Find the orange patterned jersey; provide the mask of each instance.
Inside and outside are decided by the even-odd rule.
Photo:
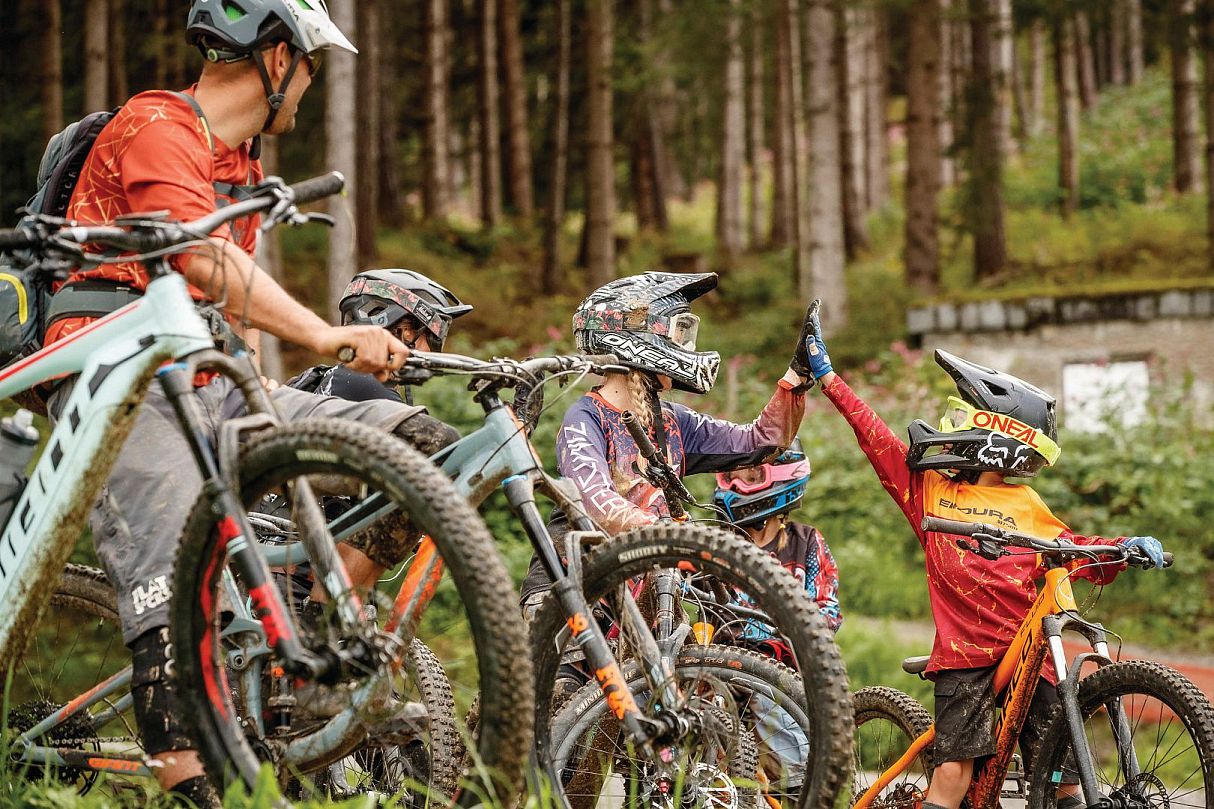
[[[251,159],[247,142],[232,148],[211,136],[204,121],[180,95],[166,91],[148,91],[132,97],[100,133],[85,163],[68,208],[67,216],[85,224],[107,223],[124,214],[168,211],[172,220],[187,221],[212,213],[225,196],[216,193],[216,183],[234,186],[254,185],[263,178],[260,163]],[[100,279],[118,282],[142,291],[149,281],[145,267],[132,261],[75,273],[67,280]],[[229,240],[251,255],[255,252],[258,219],[251,217],[221,228],[212,235]],[[44,341],[47,345],[89,322],[89,318],[67,318],[51,325]],[[188,253],[173,257],[174,268],[182,270]],[[204,298],[202,291],[190,288],[195,300]]]
[[[924,516],[998,525],[1044,539],[1064,538],[1078,544],[1110,544],[1110,539],[1076,536],[1052,513],[1033,489],[1023,485],[982,486],[957,482],[936,471],[912,472],[906,464],[907,447],[871,409],[838,377],[823,391],[853,428],[860,445],[884,486],[908,519],[924,550],[929,593],[936,634],[928,671],[985,667],[998,663],[1038,595],[1034,579],[1044,575],[1035,553],[1025,551],[991,561],[959,548],[951,535],[923,532],[919,526]],[[1120,566],[1085,567],[1075,574],[1104,585],[1116,576]],[[1052,668],[1046,667],[1042,673],[1052,680]]]

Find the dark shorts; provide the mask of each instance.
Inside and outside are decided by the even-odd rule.
[[[952,761],[964,761],[994,755],[996,747],[994,733],[996,699],[993,689],[995,666],[982,668],[939,671],[934,676],[936,738],[932,747],[932,758],[936,764]],[[1038,683],[1020,739],[1020,747],[1025,771],[1030,772],[1054,706],[1060,702],[1056,687],[1042,678]],[[1074,781],[1064,776],[1062,783],[1078,783],[1077,777]]]

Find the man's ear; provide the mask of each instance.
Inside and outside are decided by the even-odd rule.
[[[289,45],[284,42],[278,42],[267,54],[267,67],[275,88],[283,80],[292,61],[292,56]]]

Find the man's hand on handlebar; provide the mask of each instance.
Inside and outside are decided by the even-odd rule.
[[[328,327],[316,335],[312,348],[319,353],[337,358],[353,370],[372,374],[382,381],[386,381],[393,372],[400,369],[410,354],[408,347],[388,331],[377,326],[356,325],[352,326]]]

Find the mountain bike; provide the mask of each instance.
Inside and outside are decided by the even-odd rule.
[[[363,605],[341,562],[309,479],[344,479],[379,495],[426,533],[449,571],[456,602],[470,624],[481,682],[521,683],[515,703],[487,700],[477,748],[488,765],[472,784],[511,792],[519,781],[531,724],[514,710],[531,702],[522,621],[495,614],[498,604],[513,596],[508,574],[483,523],[421,454],[402,443],[385,448],[382,433],[352,422],[317,420],[282,425],[248,355],[223,355],[168,256],[176,251],[213,249],[207,236],[228,221],[265,213],[264,227],[309,220],[296,206],[338,192],[345,181],[336,173],[290,187],[273,177],[254,189],[251,197],[189,223],[172,223],[155,215],[127,217],[112,225],[82,226],[49,217],[29,217],[19,229],[0,232],[0,249],[20,251],[31,271],[63,275],[70,267],[139,260],[151,279],[142,297],[0,371],[0,398],[8,398],[63,375],[80,375],[0,541],[0,660],[12,661],[35,632],[94,499],[135,419],[144,390],[155,380],[171,401],[195,462],[205,483],[179,548],[172,590],[175,676],[207,770],[219,782],[239,777],[252,786],[263,758],[315,762],[346,754],[382,715],[412,636],[384,632],[362,620]],[[229,685],[225,641],[214,629],[231,616],[223,585],[234,580],[273,656],[275,679],[346,688],[352,705],[304,739],[259,738]],[[325,633],[303,632],[276,590],[247,515],[247,506],[272,489],[288,497],[302,544],[334,608]],[[121,671],[43,716],[30,716],[34,726],[18,734],[9,746],[18,764],[125,773],[145,771],[142,754],[78,747],[61,753],[52,740],[69,723],[92,725],[118,712],[105,703],[126,686]],[[249,415],[225,422],[213,445],[190,397],[198,371],[213,371],[230,378],[243,395]],[[122,256],[94,252],[89,244],[124,251]],[[478,799],[470,789],[460,799]]]
[[[592,573],[602,579],[601,561],[636,575],[693,561],[696,570],[742,585],[789,635],[796,656],[822,662],[800,686],[808,724],[813,730],[806,788],[802,791],[801,806],[830,806],[843,782],[849,752],[836,739],[850,739],[850,706],[844,671],[834,643],[802,588],[770,556],[732,534],[703,526],[658,526],[607,539],[583,510],[577,488],[548,474],[528,438],[529,426],[540,411],[519,404],[527,424],[501,398],[505,389],[535,393],[547,380],[618,370],[614,356],[557,356],[518,361],[507,359],[486,361],[449,354],[412,354],[397,378],[403,384],[420,384],[438,375],[465,375],[484,414],[484,424],[432,458],[471,502],[479,504],[500,487],[554,585],[535,624],[533,653],[537,667],[535,725],[537,766],[548,774],[549,788],[565,799],[563,773],[555,757],[551,719],[552,690],[559,653],[553,639],[565,628],[564,638],[584,651],[596,690],[633,748],[649,763],[648,776],[682,786],[689,773],[679,769],[691,761],[686,751],[707,749],[721,737],[721,710],[680,689],[676,672],[677,642],[661,649],[631,596],[621,598],[629,638],[640,647],[638,670],[623,670],[589,606],[605,595],[583,590]],[[392,620],[411,626],[421,621],[433,596],[431,583],[443,568],[423,540],[404,574],[406,580],[391,610]],[[329,524],[334,536],[347,535],[390,512],[392,506],[370,496]],[[566,515],[572,527],[559,549],[537,507],[536,494],[544,496]],[[303,552],[288,548],[275,564],[290,565],[304,560]],[[637,694],[660,694],[661,700],[638,700]],[[597,549],[582,558],[587,547]]]
[[[587,556],[581,580],[588,599],[602,597],[596,609],[618,635],[617,657],[642,661],[633,670],[669,665],[675,676],[667,679],[703,705],[717,705],[706,730],[715,742],[687,755],[680,782],[665,778],[628,742],[602,694],[587,686],[572,696],[552,720],[554,758],[574,805],[589,806],[602,799],[662,807],[684,802],[728,806],[795,804],[825,783],[843,782],[850,749],[849,712],[833,727],[832,708],[847,710],[847,693],[831,691],[847,681],[832,637],[799,582],[752,542],[702,523],[679,523],[696,501],[629,412],[621,418],[646,462],[645,475],[664,491],[672,520],[615,538]],[[779,590],[778,600],[804,601],[810,608],[791,628],[812,638],[813,654],[807,657],[803,641],[792,662],[810,661],[805,683],[795,671],[753,651],[708,643],[729,639],[744,622],[758,621],[791,646],[785,625],[764,611],[741,605],[735,595],[760,577]],[[673,537],[695,535],[708,547],[726,537],[738,544],[734,569],[725,574],[693,563],[694,556],[639,571],[627,563],[637,546],[659,545]],[[632,690],[654,707],[669,703],[671,697],[639,680]],[[556,617],[551,610],[533,624],[534,643],[552,636]],[[647,653],[644,635],[636,642],[637,626],[651,627],[656,647]],[[759,574],[759,564],[780,571]],[[546,655],[537,669],[545,672]]]
[[[1011,547],[1038,554],[1046,569],[1044,586],[996,670],[993,687],[1002,700],[995,734],[996,753],[984,763],[977,762],[966,805],[980,809],[998,806],[1034,691],[1044,665],[1054,665],[1060,702],[1048,724],[1024,789],[1024,777],[1007,797],[1027,798],[1029,807],[1054,807],[1059,784],[1078,782],[1088,807],[1205,807],[1214,797],[1214,710],[1196,686],[1170,668],[1146,660],[1113,661],[1104,628],[1083,618],[1071,588],[1069,564],[1153,566],[1141,552],[1118,545],[1077,545],[1062,540],[1047,541],[996,526],[925,517],[922,530],[956,535],[958,548],[991,559],[1012,553]],[[932,773],[930,746],[936,733],[927,712],[912,698],[891,688],[864,689],[856,695],[858,732],[855,807],[918,807],[922,801]],[[1068,662],[1061,641],[1063,630],[1078,631],[1093,648]],[[927,667],[928,657],[907,659],[904,670],[921,674]],[[1097,669],[1081,678],[1081,668],[1091,662]]]

